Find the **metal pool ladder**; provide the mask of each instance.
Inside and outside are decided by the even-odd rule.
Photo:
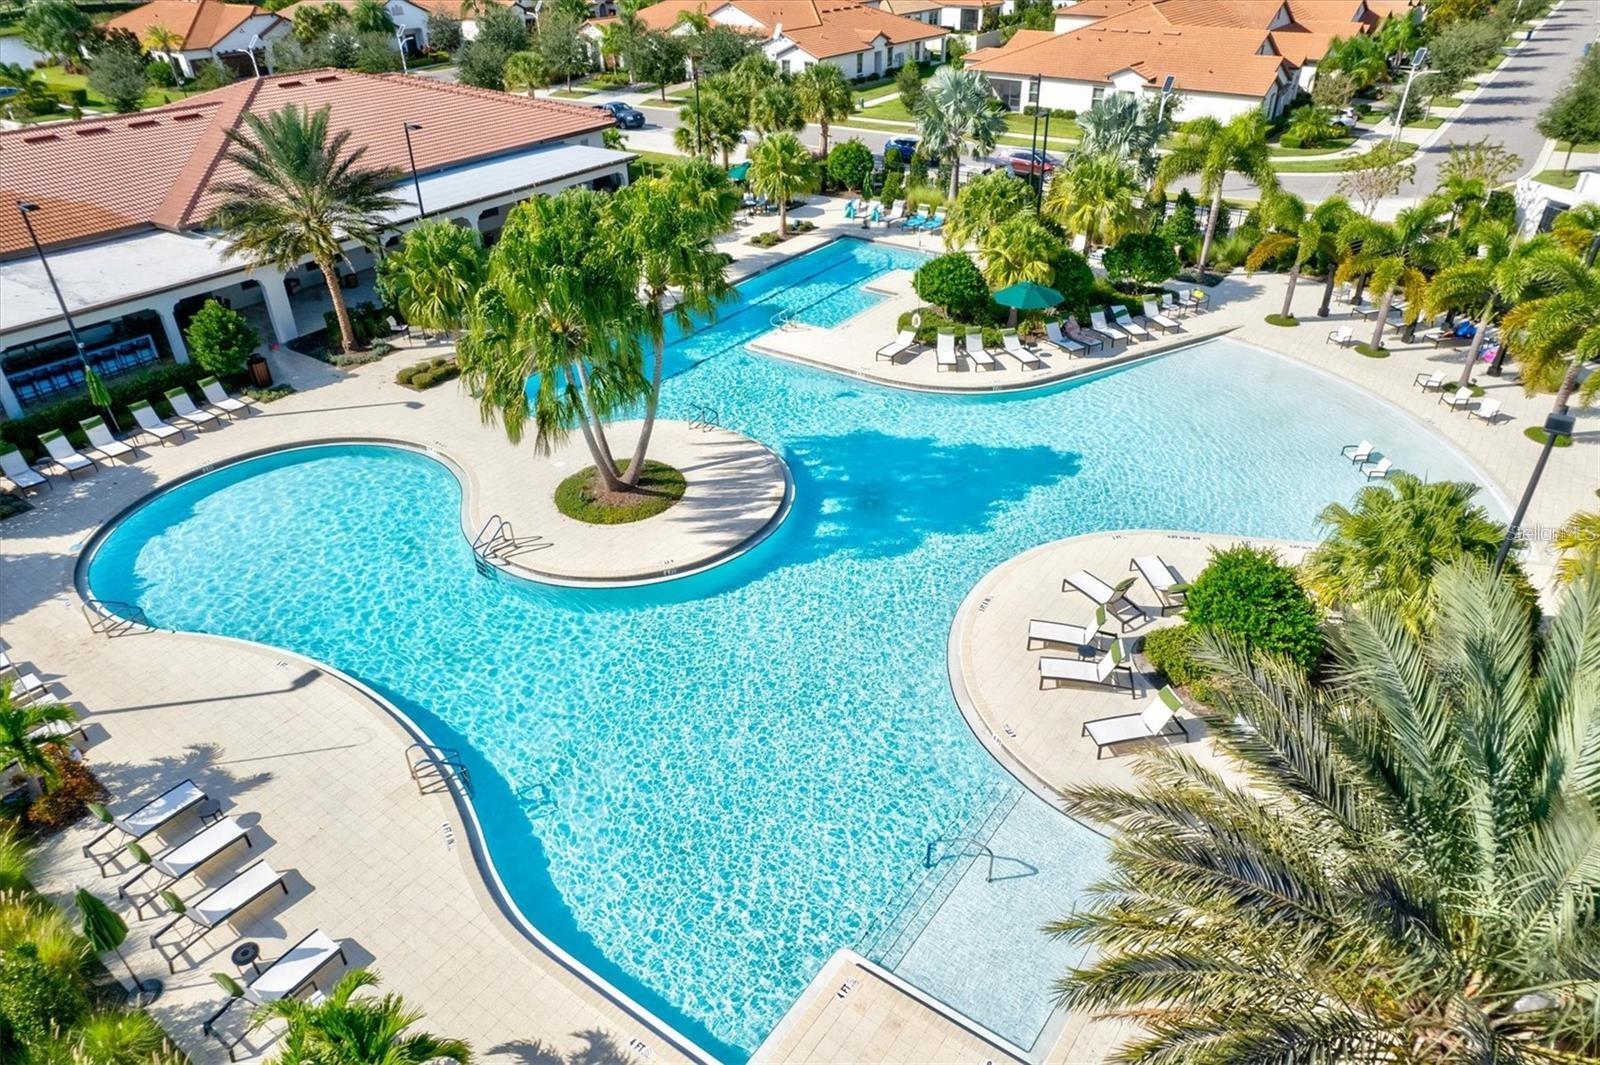
[[[532,549],[553,546],[541,536],[530,537],[519,541],[510,522],[497,513],[488,519],[472,542],[475,567],[481,575],[491,578],[496,576],[498,567],[505,565],[511,554],[521,549]]]
[[[143,610],[137,605],[119,601],[88,598],[83,604],[83,613],[93,632],[111,637],[142,631],[154,631],[155,627],[149,621]]]
[[[419,793],[424,795],[448,789],[452,783],[458,785],[469,798],[472,794],[470,774],[457,749],[436,746],[417,742],[407,747],[405,753],[410,775],[418,787]]]

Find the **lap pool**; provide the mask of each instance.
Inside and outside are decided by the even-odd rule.
[[[1398,466],[1438,479],[1478,479],[1458,456],[1420,426],[1356,389],[1278,357],[1223,339],[1083,381],[1023,395],[940,396],[883,389],[745,351],[780,309],[821,325],[839,321],[873,301],[862,282],[915,261],[909,254],[843,240],[752,280],[720,321],[674,343],[663,417],[711,405],[728,425],[776,448],[792,467],[796,499],[785,525],[749,554],[705,574],[640,589],[568,589],[480,578],[459,524],[460,490],[449,470],[426,456],[383,446],[342,445],[297,449],[224,467],[154,497],[102,539],[86,573],[93,596],[138,604],[157,626],[254,639],[330,663],[381,691],[440,743],[468,751],[486,843],[515,903],[545,934],[701,1045],[732,1061],[749,1055],[834,950],[854,946],[1026,1049],[1050,1015],[1049,982],[1076,959],[1035,932],[1041,921],[1065,912],[1104,869],[1106,841],[1022,791],[973,738],[950,696],[944,649],[957,604],[986,570],[1039,543],[1097,530],[1139,526],[1310,539],[1317,510],[1365,483],[1338,452],[1353,439],[1379,440]],[[923,868],[930,841],[979,833],[1027,873],[985,890]]]

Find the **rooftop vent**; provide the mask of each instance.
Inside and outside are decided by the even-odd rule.
[[[128,126],[129,129],[139,129],[155,127],[159,125],[158,121],[151,119],[143,119],[139,120],[131,121]]]
[[[314,81],[319,84],[326,83],[336,82],[340,80],[339,75],[325,75],[314,78]]]
[[[277,85],[278,88],[289,88],[300,87],[304,84],[298,80],[289,80],[280,82]]]
[[[86,137],[105,134],[110,132],[109,128],[105,126],[89,126],[87,127],[79,128],[74,131],[79,137]]]
[[[24,143],[32,144],[53,142],[61,140],[60,135],[53,133],[44,134],[25,137],[23,139]]]
[[[173,116],[173,121],[178,122],[183,122],[196,121],[201,119],[205,116],[197,112],[190,112]]]

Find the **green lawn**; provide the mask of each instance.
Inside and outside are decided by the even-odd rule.
[[[594,94],[595,90],[575,87],[569,90],[563,89],[554,91],[549,94],[552,98],[565,99],[581,99],[586,98]]]
[[[1464,102],[1460,97],[1450,96],[1441,96],[1433,98],[1430,102],[1430,107],[1453,108],[1462,106]]]
[[[1358,156],[1329,160],[1303,160],[1279,162],[1275,160],[1272,164],[1273,170],[1278,173],[1337,173],[1345,171],[1353,161],[1357,163],[1364,157]],[[1418,145],[1401,141],[1401,149],[1407,156],[1416,152]]]
[[[903,102],[898,96],[893,99],[862,108],[859,113],[863,117],[888,121],[913,122],[914,118],[907,110]]]
[[[1354,137],[1338,137],[1330,140],[1320,147],[1310,148],[1285,148],[1277,145],[1271,146],[1271,155],[1275,158],[1291,158],[1307,156],[1325,155],[1340,151],[1354,143]]]
[[[1575,144],[1561,140],[1556,146],[1556,151],[1564,153],[1570,150],[1575,153],[1600,153],[1600,142],[1582,142]]]
[[[666,165],[681,161],[686,157],[677,154],[657,152],[639,149],[625,149],[631,151],[639,157],[629,165],[630,180],[651,176],[661,171]]]
[[[1533,175],[1533,180],[1568,190],[1575,189],[1581,171],[1564,171],[1557,169],[1549,169]]]
[[[1444,123],[1445,119],[1438,116],[1429,115],[1422,118],[1406,123],[1406,128],[1415,129],[1435,129],[1441,127]]]
[[[111,109],[107,100],[88,86],[87,76],[82,74],[69,74],[57,65],[37,68],[48,88],[53,92],[65,94],[84,89],[87,108],[106,110]],[[141,110],[184,99],[193,94],[179,89],[150,88],[141,101]]]

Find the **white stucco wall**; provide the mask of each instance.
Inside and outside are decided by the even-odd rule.
[[[1013,75],[993,74],[990,80],[997,93],[1003,97],[1008,96],[1006,82],[1018,86],[1010,92],[1016,97],[1018,110],[1035,103],[1056,110],[1086,111],[1093,103],[1096,88],[1105,88],[1111,91],[1130,91],[1142,96],[1157,96],[1159,91],[1146,88],[1137,80],[1130,84],[1130,76],[1122,76],[1109,84],[1046,78],[1041,82],[1039,101],[1031,98],[1031,79]],[[1184,120],[1205,116],[1225,121],[1239,114],[1275,106],[1279,100],[1276,92],[1262,98],[1191,92],[1178,86],[1183,99],[1180,118]]]

